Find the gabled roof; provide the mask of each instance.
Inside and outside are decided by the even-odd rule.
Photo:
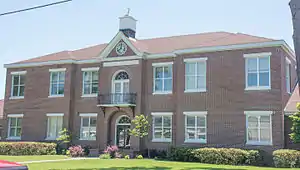
[[[300,102],[299,89],[299,85],[297,84],[293,91],[293,92],[288,101],[285,107],[284,112],[287,114],[292,114],[296,112],[297,110],[296,106],[298,102],[299,104]]]
[[[171,53],[176,50],[191,49],[195,48],[208,47],[220,46],[233,45],[255,43],[266,42],[279,41],[277,40],[254,36],[240,33],[218,32],[212,32],[208,33],[204,33],[167,37],[147,39],[136,39],[128,38],[135,47],[141,52],[152,54]],[[18,62],[11,64],[18,64],[29,63],[44,62],[64,60],[81,60],[96,59],[98,56],[105,48],[109,44],[102,44],[90,47],[71,51],[64,51],[46,55],[39,57],[26,60]]]

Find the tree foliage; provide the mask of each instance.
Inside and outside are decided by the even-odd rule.
[[[65,144],[67,144],[71,142],[71,135],[69,131],[65,128],[63,130],[59,132],[59,136],[56,140],[60,143]]]
[[[288,135],[290,135],[290,139],[295,143],[300,143],[300,103],[297,103],[297,112],[290,116],[289,117],[292,121],[292,129],[291,127],[292,133]]]
[[[142,114],[140,115],[135,116],[135,117],[132,121],[133,127],[134,128],[130,130],[130,135],[136,136],[137,137],[142,138],[148,135],[149,127],[150,126],[148,121],[148,117]]]

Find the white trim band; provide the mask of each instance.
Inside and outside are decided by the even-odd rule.
[[[184,115],[193,116],[206,116],[207,115],[207,111],[186,111],[188,112],[183,112]]]
[[[8,114],[7,117],[23,117],[25,115],[23,114]]]
[[[80,113],[79,116],[82,117],[97,117],[98,114],[96,113]]]
[[[245,57],[243,58],[248,58],[251,57],[249,58],[254,57],[263,57],[270,56],[273,54],[270,52],[266,52],[262,53],[254,53],[246,54],[242,55]]]
[[[159,66],[172,65],[174,63],[172,62],[162,62],[160,63],[152,63],[152,66]]]
[[[49,72],[59,72],[66,71],[66,68],[58,68],[54,69],[49,69]]]
[[[46,115],[49,117],[58,116],[64,116],[64,113],[47,113]]]
[[[244,111],[244,114],[247,115],[272,115],[273,113],[273,111]]]
[[[81,71],[99,71],[100,67],[91,67],[89,68],[81,68]]]
[[[201,57],[203,58],[186,58],[185,57],[184,62],[194,62],[205,61],[209,58],[205,57]]]
[[[9,74],[14,75],[22,75],[27,73],[27,71],[15,71],[17,72],[12,72]]]
[[[132,60],[130,61],[125,61],[111,62],[105,62],[103,63],[103,67],[107,67],[120,66],[135,65],[139,64],[139,60]]]
[[[172,116],[173,114],[173,112],[152,112],[151,115],[154,116]]]

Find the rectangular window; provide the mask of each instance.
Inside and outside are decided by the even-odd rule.
[[[259,54],[245,54],[244,56],[246,59],[246,90],[258,90],[271,89],[270,60],[270,53],[261,53]]]
[[[291,66],[290,62],[286,61],[285,70],[286,75],[285,73],[286,87],[287,93],[291,93]]]
[[[8,139],[20,140],[21,139],[22,127],[22,120],[23,114],[15,114],[11,115],[8,115]]]
[[[65,75],[65,70],[67,69],[54,69],[50,70],[50,96],[64,96],[64,91]]]
[[[247,137],[247,144],[260,145],[271,145],[272,143],[272,121],[271,116],[272,112],[266,111],[248,111],[250,112],[246,112],[246,117]]]
[[[172,114],[174,113],[152,113],[153,121],[153,134],[152,141],[157,142],[171,142],[172,138]]]
[[[153,92],[159,94],[165,94],[172,93],[172,64],[174,63],[153,63],[153,72],[154,80],[153,78],[154,86]]]
[[[25,84],[25,75],[26,71],[21,71],[23,72],[14,72],[10,73],[12,74],[12,80],[11,97],[14,98],[24,98]]]
[[[190,143],[188,142],[195,143],[206,143],[207,141],[207,131],[206,116],[207,112],[184,112],[185,118],[185,142]]]
[[[186,59],[184,60],[185,64],[185,92],[201,92],[206,91],[206,59],[208,58],[193,58],[191,59]]]
[[[96,132],[97,118],[97,114],[80,114],[81,118],[81,123],[80,136],[80,140],[96,140]]]
[[[51,140],[55,140],[58,136],[59,138],[59,134],[62,129],[63,121],[63,114],[47,114],[48,118],[47,131],[47,138],[45,139]]]
[[[98,71],[83,71],[83,93],[82,91],[83,96],[87,96],[92,95],[96,96],[98,92]]]

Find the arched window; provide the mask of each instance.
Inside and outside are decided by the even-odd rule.
[[[124,71],[119,72],[115,77],[115,80],[125,80],[129,79],[129,78],[128,74]]]
[[[129,117],[125,115],[121,115],[116,121],[116,126],[115,143],[118,147],[123,148],[129,148],[130,146],[130,132],[129,134],[130,129],[131,121]]]
[[[130,126],[131,121],[129,117],[127,116],[121,116],[118,121],[117,124],[118,125],[128,125],[129,124]]]

